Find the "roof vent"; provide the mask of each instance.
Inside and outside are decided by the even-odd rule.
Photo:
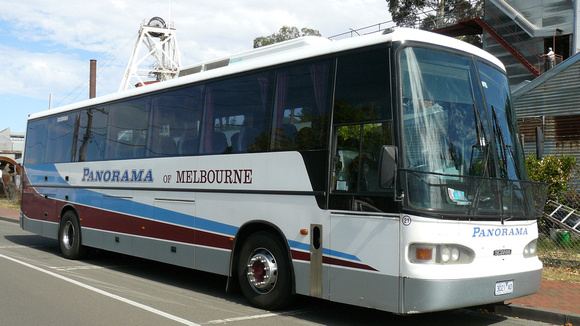
[[[202,65],[198,65],[190,68],[184,69],[179,71],[178,77],[183,77],[189,75],[190,75],[201,72],[203,67]]]
[[[228,58],[226,59],[225,59],[217,61],[210,63],[205,64],[204,69],[205,70],[210,70],[227,66],[229,65],[230,59]]]

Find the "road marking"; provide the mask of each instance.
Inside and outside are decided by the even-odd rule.
[[[278,314],[273,313],[270,313],[266,314],[256,315],[250,316],[246,316],[229,318],[213,320],[203,324],[219,324],[231,322],[243,321],[256,319],[274,317],[280,315]]]
[[[86,270],[90,270],[103,269],[104,267],[92,265],[89,265],[85,266],[75,266],[55,267],[49,267],[51,268],[58,271],[67,271]]]
[[[257,319],[274,317],[281,316],[289,316],[301,314],[306,313],[311,311],[308,309],[304,309],[300,310],[297,310],[279,313],[270,313],[258,315],[245,316],[229,318],[213,320],[203,324],[222,324],[231,322],[235,322],[251,320]]]
[[[202,326],[195,323],[159,310],[123,297],[110,293],[94,287],[47,270],[19,260],[11,257],[0,254],[0,258],[6,259],[49,275],[89,290],[111,298],[134,306],[169,319],[180,323],[185,325],[194,326]]]
[[[20,245],[10,245],[8,246],[0,246],[0,249],[11,249],[28,248],[44,248],[44,247],[48,248],[48,246],[34,245],[26,245],[28,246]]]

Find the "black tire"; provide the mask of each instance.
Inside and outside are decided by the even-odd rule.
[[[81,244],[81,231],[79,221],[75,213],[71,211],[67,211],[62,218],[60,224],[58,238],[60,250],[62,254],[65,258],[75,260],[84,258],[87,254],[88,251],[86,247]]]
[[[241,249],[237,266],[237,275],[241,290],[245,297],[256,307],[268,310],[273,310],[282,308],[291,303],[293,299],[292,282],[293,278],[288,255],[286,253],[285,247],[279,237],[269,232],[262,231],[251,235],[244,243]]]

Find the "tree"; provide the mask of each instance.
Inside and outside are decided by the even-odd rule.
[[[278,33],[275,33],[269,36],[264,36],[258,37],[254,39],[253,47],[257,48],[277,43],[296,38],[304,36],[322,36],[318,30],[306,28],[302,28],[299,32],[298,28],[294,27],[283,26]]]
[[[477,15],[481,11],[483,1],[479,0],[387,0],[390,12],[393,20],[398,26],[418,28],[426,30],[431,30],[443,27],[451,23],[455,23],[459,17],[463,18]]]
[[[393,20],[398,26],[405,27],[418,28],[424,30],[434,30],[454,24],[460,19],[472,17],[482,16],[483,12],[483,0],[386,0]],[[474,45],[481,47],[481,36],[468,35],[459,38]]]
[[[566,155],[545,155],[542,159],[538,159],[535,154],[531,154],[526,159],[526,164],[530,180],[549,183],[550,187],[548,191],[548,199],[558,202],[565,202],[569,191],[573,189],[571,184],[574,173],[577,169],[577,162],[575,157]]]

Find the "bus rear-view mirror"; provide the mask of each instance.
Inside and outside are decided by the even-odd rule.
[[[386,189],[390,189],[395,187],[396,181],[397,169],[398,155],[398,148],[393,145],[383,145],[380,155],[380,160],[379,183],[381,188]]]

